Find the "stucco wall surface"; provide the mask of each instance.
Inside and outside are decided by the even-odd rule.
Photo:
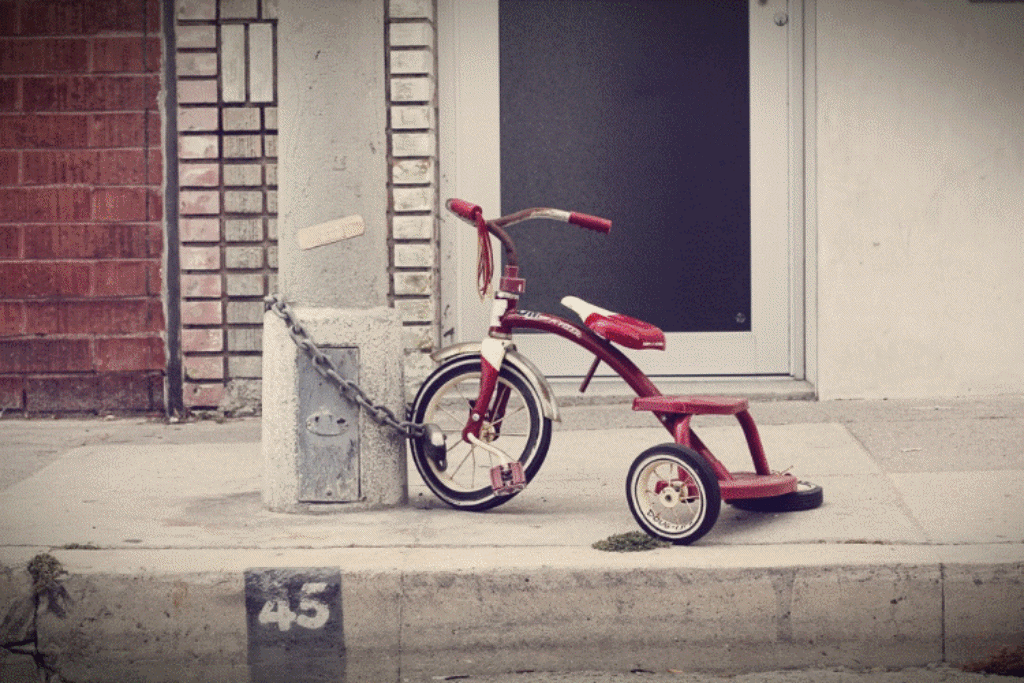
[[[818,387],[821,398],[965,395],[1019,392],[1024,385],[1024,149],[1024,4],[933,0],[915,2],[818,0],[816,4],[818,305]]]

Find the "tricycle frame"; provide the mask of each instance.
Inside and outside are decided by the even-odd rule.
[[[490,236],[496,237],[505,249],[505,268],[493,297],[489,331],[479,345],[460,345],[439,351],[440,366],[423,382],[410,410],[410,420],[426,423],[434,416],[447,423],[447,427],[432,426],[458,440],[446,446],[432,447],[413,441],[413,460],[428,486],[450,506],[468,510],[485,510],[500,504],[522,489],[536,474],[546,454],[551,435],[551,419],[557,419],[557,405],[544,376],[514,349],[513,335],[516,330],[533,330],[559,336],[591,353],[595,358],[579,390],[584,392],[600,364],[604,363],[634,391],[633,410],[652,412],[674,441],[650,448],[636,458],[627,476],[626,493],[632,515],[646,532],[676,543],[690,543],[704,535],[716,521],[721,500],[742,508],[769,511],[809,509],[821,504],[821,488],[811,485],[800,492],[795,475],[771,472],[759,433],[745,399],[704,396],[666,396],[618,345],[634,349],[665,349],[664,332],[652,325],[593,305],[571,296],[562,301],[579,315],[583,324],[549,313],[518,309],[526,281],[520,277],[515,246],[504,227],[533,218],[556,219],[607,234],[611,221],[584,214],[544,208],[530,209],[488,221],[482,217],[482,208],[460,200],[448,200],[448,208],[477,229],[480,247],[477,274],[482,298],[490,291],[493,269]],[[692,429],[692,417],[701,414],[734,415],[743,431],[754,468],[752,472],[730,472]],[[484,451],[489,485],[481,488],[472,475],[480,466],[474,452]],[[529,428],[508,428],[508,419],[516,420],[529,414]],[[452,463],[453,448],[469,448]],[[461,479],[469,472],[469,483]]]
[[[525,283],[518,275],[518,266],[510,263],[506,265],[500,288],[494,300],[497,315],[488,332],[488,338],[502,342],[510,340],[516,329],[533,330],[557,335],[583,348],[595,356],[595,362],[584,381],[584,389],[600,361],[605,363],[636,393],[633,410],[650,410],[673,437],[675,443],[691,448],[705,458],[718,479],[723,501],[784,495],[796,491],[797,479],[789,474],[773,474],[770,469],[757,426],[744,399],[720,399],[712,397],[688,397],[685,401],[675,397],[664,397],[658,388],[632,360],[610,342],[588,328],[553,314],[518,309],[518,299]],[[735,416],[744,434],[754,468],[754,473],[731,473],[690,426],[694,414],[730,414]],[[481,391],[463,434],[479,436],[479,427],[492,398],[500,365],[492,365],[484,353]],[[491,415],[489,419],[493,422],[499,415]]]

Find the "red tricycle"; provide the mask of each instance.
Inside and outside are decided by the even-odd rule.
[[[482,297],[489,290],[493,272],[490,235],[502,243],[506,265],[493,299],[489,335],[480,343],[459,344],[439,351],[434,357],[440,364],[421,386],[410,409],[410,419],[416,423],[436,425],[427,432],[434,437],[411,441],[413,460],[426,485],[446,504],[462,510],[486,510],[506,502],[535,478],[546,456],[558,408],[549,383],[533,363],[517,351],[512,339],[513,329],[535,330],[559,335],[595,355],[581,388],[584,392],[601,362],[607,364],[636,394],[632,409],[651,412],[675,440],[647,449],[634,460],[626,478],[626,496],[631,513],[647,534],[677,544],[690,544],[705,535],[717,521],[722,501],[753,511],[790,511],[817,508],[823,501],[822,487],[799,481],[793,474],[771,472],[746,399],[709,396],[665,396],[616,344],[631,349],[665,349],[665,336],[658,327],[569,296],[561,302],[580,317],[582,325],[548,313],[520,310],[517,303],[526,283],[520,276],[515,245],[505,228],[532,219],[554,219],[602,233],[610,232],[611,221],[586,214],[546,208],[534,208],[486,221],[480,207],[458,199],[449,199],[447,208],[477,229],[479,242],[478,279]],[[729,472],[691,428],[692,415],[734,415],[743,429],[755,472]]]

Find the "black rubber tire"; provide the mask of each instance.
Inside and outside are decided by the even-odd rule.
[[[735,507],[747,511],[767,513],[775,513],[801,511],[814,509],[821,506],[824,500],[822,487],[812,483],[800,481],[797,491],[779,496],[760,498],[739,499],[728,502]]]
[[[410,440],[413,461],[423,481],[437,497],[453,508],[470,511],[486,510],[508,502],[514,495],[496,496],[490,486],[489,467],[498,463],[495,456],[462,440],[462,431],[469,416],[469,408],[476,401],[481,371],[480,357],[476,354],[465,354],[448,359],[430,375],[421,386],[413,403],[411,417],[414,422],[437,424],[446,435],[448,454],[447,469],[441,470],[434,461],[425,455],[418,441]],[[552,433],[551,420],[544,415],[539,392],[523,374],[512,365],[504,364],[499,374],[499,386],[512,390],[502,431],[491,443],[522,463],[526,482],[531,482],[538,472],[546,456]],[[485,423],[482,436],[487,432],[489,424]]]
[[[626,483],[626,497],[632,515],[642,529],[651,536],[678,545],[691,544],[705,535],[716,523],[721,507],[721,494],[717,477],[702,456],[690,449],[674,443],[666,443],[646,450],[635,459],[628,472]],[[681,494],[684,486],[690,498],[687,502]]]

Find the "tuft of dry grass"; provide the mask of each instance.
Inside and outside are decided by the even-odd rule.
[[[606,539],[593,543],[592,547],[598,550],[612,552],[630,552],[650,550],[667,547],[672,545],[639,531],[628,532],[628,533],[613,535]]]

